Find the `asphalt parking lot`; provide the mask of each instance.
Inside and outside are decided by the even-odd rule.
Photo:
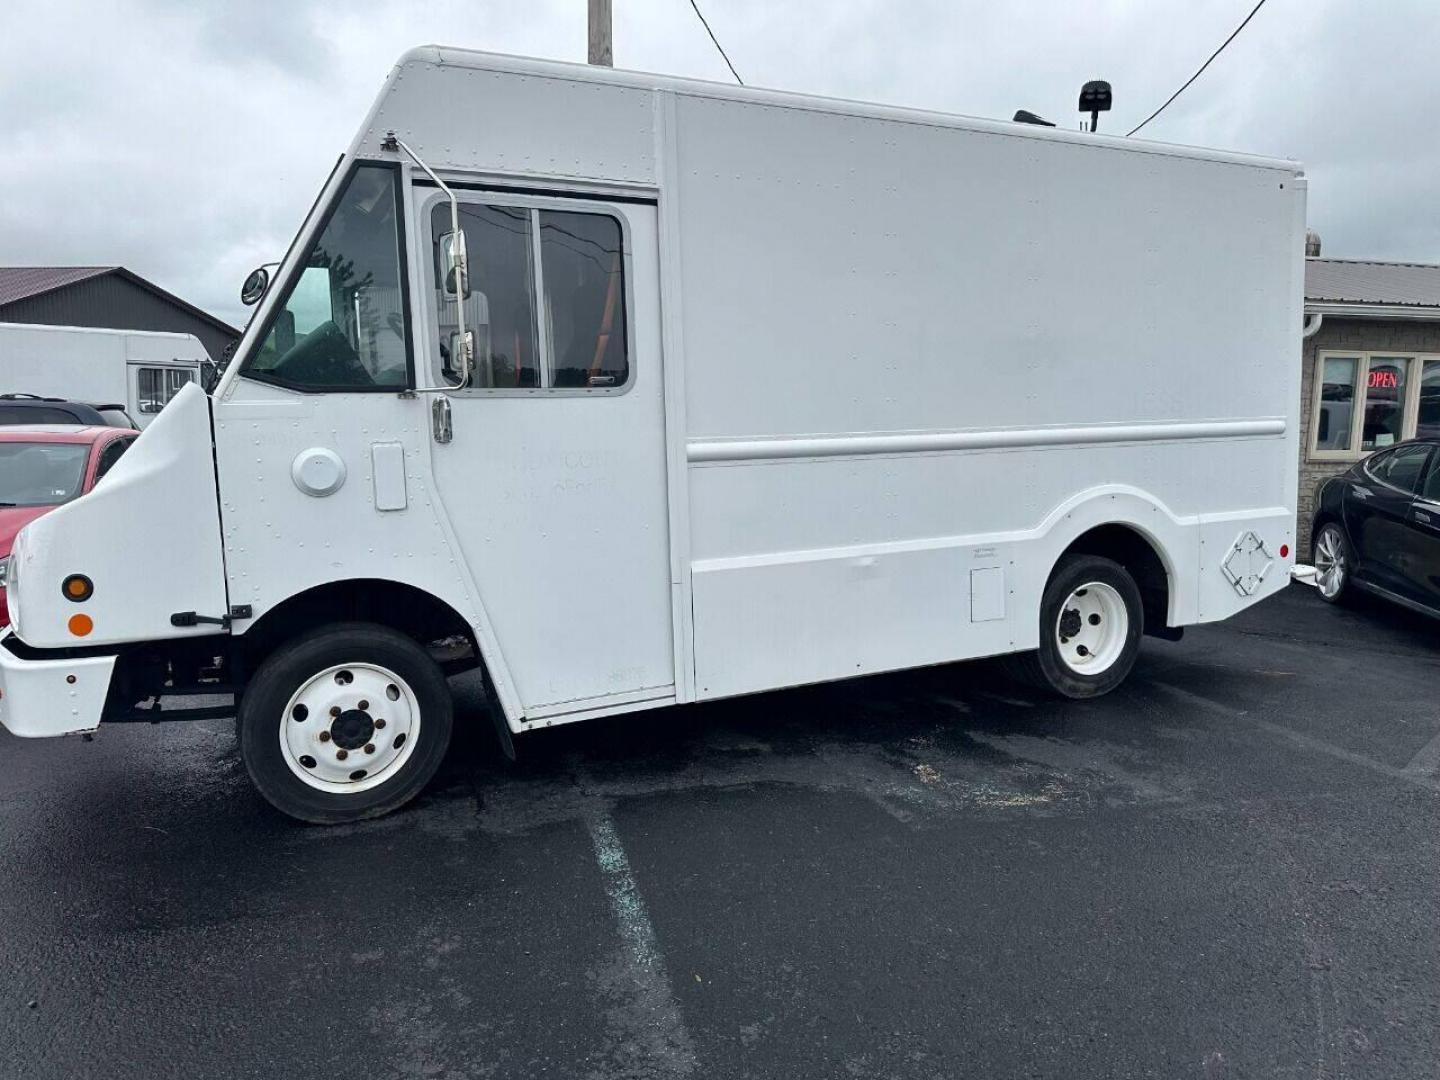
[[[1147,645],[1131,682],[1099,703],[1053,704],[1008,684],[986,665],[960,665],[552,730],[523,740],[517,764],[500,758],[474,681],[456,681],[462,716],[471,720],[437,784],[413,808],[382,821],[325,830],[288,824],[250,792],[228,723],[103,729],[94,741],[0,742],[0,1075],[23,1077],[1004,1077],[1434,1077],[1440,1056],[1440,626],[1380,607],[1334,611],[1297,586],[1230,623]]]

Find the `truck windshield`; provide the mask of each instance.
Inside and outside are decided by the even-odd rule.
[[[299,275],[292,280],[282,306],[273,315],[261,345],[246,361],[241,374],[305,391],[403,390],[408,380],[409,340],[405,317],[398,227],[397,171],[388,165],[363,165],[356,168],[320,232],[306,252]]]
[[[90,448],[89,444],[14,442],[0,442],[0,507],[25,507],[58,505],[69,501],[80,494]]]

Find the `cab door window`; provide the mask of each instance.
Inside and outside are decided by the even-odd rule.
[[[622,250],[619,222],[607,215],[548,211],[539,211],[545,316],[548,331],[550,387],[611,387],[625,384],[628,373],[626,346]]]
[[[397,169],[389,165],[369,164],[356,167],[318,235],[309,247],[282,303],[271,315],[270,324],[258,349],[246,360],[241,374],[303,391],[404,390],[409,380],[409,339],[404,296]]]
[[[470,268],[470,291],[465,298],[465,326],[475,334],[476,350],[471,386],[478,389],[577,390],[594,392],[622,388],[629,381],[622,226],[609,214],[462,203],[461,216]],[[432,210],[433,266],[439,324],[439,348],[443,373],[452,382],[461,374],[450,358],[456,353],[455,281],[441,276],[450,240],[450,207],[442,201]]]
[[[518,207],[462,204],[460,211],[461,227],[466,236],[470,289],[464,299],[466,329],[475,334],[476,349],[471,386],[493,388],[528,388],[541,386],[534,281],[534,247],[531,211]],[[446,378],[453,382],[461,375],[452,357],[458,352],[455,339],[458,328],[453,273],[442,284],[438,308],[442,365]],[[448,203],[435,209],[437,281],[444,251],[450,245],[450,215]]]

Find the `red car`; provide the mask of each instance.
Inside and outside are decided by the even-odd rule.
[[[44,425],[0,427],[0,628],[9,624],[5,585],[8,562],[15,535],[24,525],[50,510],[89,491],[138,437],[138,431],[105,427]]]

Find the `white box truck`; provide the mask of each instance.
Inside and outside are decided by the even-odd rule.
[[[0,323],[0,392],[63,398],[84,403],[121,405],[140,428],[146,427],[185,384],[200,383],[208,355],[196,336],[179,333]]]
[[[491,684],[503,742],[535,727],[903,668],[1009,653],[1034,680],[1069,698],[1105,693],[1131,670],[1141,637],[1226,618],[1285,586],[1293,563],[1305,180],[1293,162],[428,46],[402,57],[293,243],[212,400],[186,386],[96,491],[27,526],[8,568],[13,631],[0,642],[0,721],[22,736],[87,732],[104,722],[236,713],[243,759],[263,795],[295,818],[328,823],[383,813],[413,796],[435,771],[453,726],[445,672],[479,666]],[[235,705],[155,712],[171,694],[233,693]]]

